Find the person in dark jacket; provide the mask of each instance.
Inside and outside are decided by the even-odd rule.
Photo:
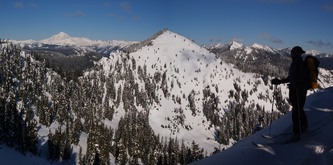
[[[272,84],[277,85],[284,83],[289,83],[289,97],[292,107],[292,113],[293,131],[294,135],[292,140],[296,141],[300,139],[301,134],[306,132],[308,125],[307,117],[304,111],[304,106],[306,99],[307,91],[309,88],[309,84],[307,84],[309,77],[308,77],[306,65],[301,56],[305,52],[300,46],[296,46],[292,48],[291,53],[292,62],[289,69],[289,75],[287,78],[281,79],[276,78],[271,81]]]

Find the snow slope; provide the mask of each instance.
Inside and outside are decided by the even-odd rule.
[[[167,94],[162,90],[163,82],[156,83],[155,92],[159,102],[151,102],[149,106],[149,123],[155,133],[163,137],[169,137],[183,139],[189,147],[193,140],[206,150],[209,154],[213,152],[215,147],[221,147],[226,148],[233,144],[221,145],[215,141],[215,132],[217,128],[212,125],[203,112],[205,99],[204,94],[205,89],[216,96],[218,110],[214,112],[221,118],[232,107],[232,102],[239,103],[245,101],[245,108],[254,105],[258,105],[266,111],[271,111],[271,98],[273,90],[264,82],[262,77],[252,73],[245,73],[233,67],[233,65],[224,62],[206,49],[198,45],[191,40],[179,34],[169,31],[165,31],[145,45],[134,52],[126,54],[122,52],[112,53],[110,57],[101,59],[98,63],[103,69],[103,74],[113,77],[119,77],[126,74],[125,72],[126,68],[131,68],[134,82],[138,84],[138,91],[147,91],[150,87],[145,82],[139,72],[139,67],[151,77],[165,74],[165,82],[167,90]],[[230,96],[230,91],[235,91],[235,84],[238,84],[241,90],[249,93],[248,98],[236,100]],[[116,129],[116,124],[125,113],[125,109],[121,106],[116,109],[116,113],[109,126]],[[281,85],[282,97],[284,102],[288,94],[286,85]],[[195,108],[195,114],[189,105],[189,95],[194,96]],[[125,80],[114,80],[116,89],[125,86]],[[143,107],[137,106],[138,111],[145,111]],[[123,67],[117,70],[117,65]],[[330,84],[323,84],[324,88]],[[177,97],[181,100],[177,103]],[[86,76],[90,74],[86,72]]]
[[[333,164],[333,106],[332,102],[333,94],[333,87],[330,87],[315,93],[308,96],[306,101],[305,108],[309,123],[309,134],[303,136],[299,142],[288,144],[269,144],[270,141],[261,137],[261,134],[269,134],[269,127],[247,138],[230,148],[215,155],[194,163],[192,163],[197,165],[206,164],[230,164],[234,165],[241,164],[255,165],[268,164],[272,165],[277,164],[290,164],[294,165],[301,164],[307,164],[326,165]],[[280,136],[282,140],[291,136],[291,113],[289,113],[272,123],[272,135],[287,134],[284,136]],[[264,144],[262,147],[257,147],[252,144],[252,141]]]
[[[139,67],[145,69],[150,78],[158,74],[165,74],[165,79],[168,90],[168,95],[160,88],[155,91],[159,102],[155,102],[151,103],[149,114],[149,123],[155,133],[165,137],[169,137],[183,139],[189,147],[193,140],[208,152],[209,154],[213,152],[215,147],[221,146],[215,140],[215,132],[216,128],[211,126],[211,122],[207,120],[202,109],[204,106],[204,89],[215,95],[218,99],[217,103],[218,111],[216,112],[221,118],[229,108],[231,102],[236,100],[229,97],[230,90],[235,90],[234,84],[238,84],[241,89],[252,92],[246,100],[245,106],[258,104],[266,110],[270,112],[271,106],[269,98],[273,95],[271,90],[265,84],[262,78],[253,73],[244,73],[239,70],[215,57],[215,54],[211,53],[206,49],[198,45],[189,39],[176,33],[169,31],[165,31],[148,45],[143,47],[132,53],[127,54],[129,59],[134,59],[136,68],[133,70],[134,80],[138,85],[139,91],[149,89],[138,72]],[[117,64],[129,68],[133,68],[134,64],[121,52],[113,53],[109,58],[102,58],[99,63],[103,69],[103,73],[117,78],[117,74],[126,74],[115,72]],[[113,118],[112,123],[117,123],[121,117],[125,114],[125,110],[121,106],[116,109],[117,112]],[[193,96],[195,104],[195,113],[189,106],[189,95]],[[116,82],[116,90],[120,86],[124,86],[124,81]],[[144,111],[144,108],[137,106],[138,111]],[[265,98],[257,99],[263,94]],[[177,98],[182,100],[177,104]],[[111,127],[116,128],[114,124],[110,124]],[[282,85],[283,91],[287,88]],[[122,71],[127,70],[123,67]],[[222,147],[230,147],[228,145]]]

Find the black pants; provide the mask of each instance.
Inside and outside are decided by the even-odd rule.
[[[299,135],[300,134],[304,132],[305,132],[308,127],[308,123],[306,115],[304,111],[304,106],[306,99],[307,90],[302,90],[290,89],[289,94],[290,99],[292,106],[292,113],[293,131],[294,133]]]

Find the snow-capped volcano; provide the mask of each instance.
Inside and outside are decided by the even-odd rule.
[[[138,42],[132,41],[110,40],[93,40],[83,37],[74,37],[64,32],[59,33],[51,36],[51,37],[38,41],[33,40],[15,41],[11,41],[16,44],[20,44],[23,49],[30,50],[39,51],[37,50],[48,51],[57,52],[64,55],[64,50],[70,50],[75,53],[69,55],[82,55],[87,52],[95,52],[103,55],[104,56],[109,56],[110,52],[122,49],[128,46]],[[66,57],[69,54],[65,53]]]
[[[64,32],[60,32],[60,33],[54,35],[49,39],[55,39],[53,40],[59,39],[59,40],[63,39],[67,39],[72,37]]]
[[[92,47],[101,48],[111,46],[117,46],[120,48],[124,47],[130,44],[137,43],[136,41],[132,41],[112,40],[92,40],[85,37],[74,37],[64,32],[60,32],[60,33],[53,35],[49,38],[43,39],[38,41],[34,40],[9,40],[12,42],[16,44],[21,44],[22,46],[26,45],[30,45],[31,48],[32,47],[36,44],[40,44],[38,45],[42,46],[41,44],[53,45],[66,46],[87,47]]]
[[[59,32],[61,33],[56,34],[51,37],[40,41],[40,42],[45,44],[60,45],[67,45],[84,46],[91,46],[102,42],[100,41],[90,40],[90,39],[82,37],[73,37],[63,32]]]

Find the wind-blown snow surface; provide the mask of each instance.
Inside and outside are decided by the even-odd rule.
[[[269,127],[252,136],[247,138],[230,148],[213,156],[194,163],[198,165],[205,164],[225,164],[236,165],[241,164],[254,165],[271,164],[269,165],[282,164],[293,164],[291,165],[304,164],[329,165],[333,164],[333,106],[332,102],[333,94],[333,86],[315,93],[307,97],[305,108],[309,123],[309,134],[303,136],[299,142],[288,144],[266,144],[270,141],[263,138],[260,134],[269,134]],[[291,113],[289,113],[272,123],[272,135],[284,134],[291,133]],[[252,144],[252,140],[266,145],[261,147],[257,147]],[[288,139],[288,136],[284,137]]]

